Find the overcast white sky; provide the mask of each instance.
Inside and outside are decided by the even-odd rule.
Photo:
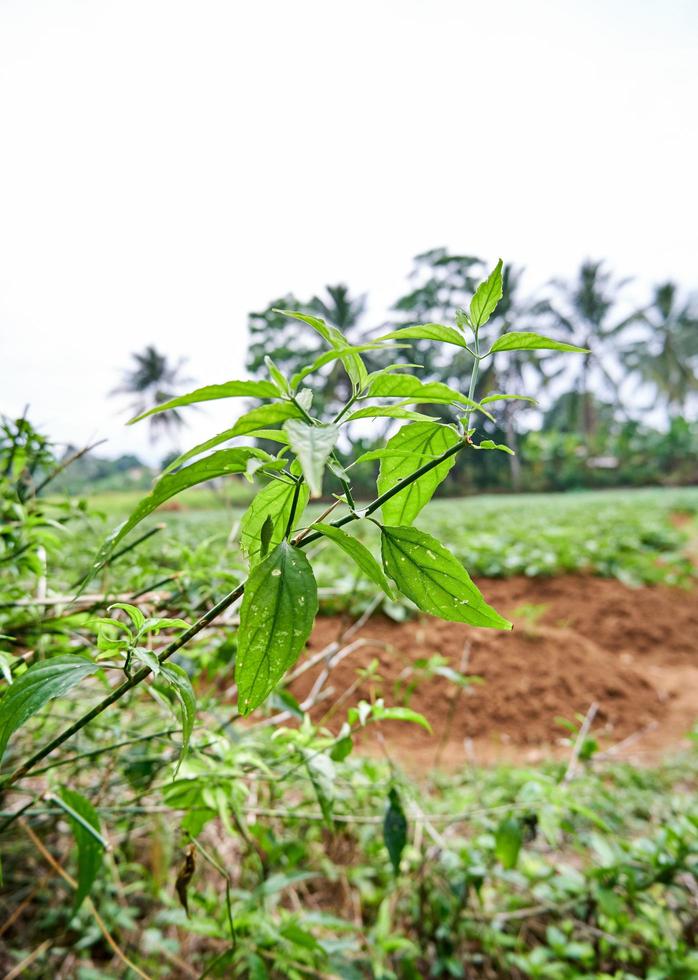
[[[346,280],[355,291],[369,291],[378,317],[402,288],[414,254],[438,245],[527,265],[529,287],[572,271],[585,256],[608,258],[618,273],[635,275],[640,290],[669,275],[694,289],[698,284],[698,126],[698,1],[686,0],[403,0],[206,2],[165,0],[0,0],[0,412],[16,414],[29,402],[33,419],[60,441],[109,437],[107,453],[148,451],[145,431],[124,426],[116,403],[106,397],[133,351],[153,342],[172,357],[188,356],[188,372],[203,384],[243,376],[247,313],[288,290],[308,296],[328,282]],[[228,420],[222,407],[193,415],[185,446],[213,433]]]

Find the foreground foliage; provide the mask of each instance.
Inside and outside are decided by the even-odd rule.
[[[476,400],[480,364],[499,350],[584,351],[528,331],[510,331],[484,345],[481,334],[503,293],[500,262],[451,326],[429,322],[352,348],[336,328],[313,316],[291,313],[318,333],[328,349],[288,379],[268,360],[268,380],[225,382],[156,405],[145,417],[212,399],[254,397],[263,400],[227,428],[173,462],[88,564],[85,551],[100,528],[90,510],[39,495],[57,472],[47,444],[24,419],[4,427],[0,448],[4,515],[0,560],[2,816],[0,820],[6,880],[9,975],[142,976],[341,977],[683,975],[692,968],[696,816],[686,790],[694,783],[694,764],[645,778],[618,768],[580,776],[578,765],[592,763],[596,745],[581,735],[569,769],[478,773],[419,788],[392,764],[353,756],[366,731],[388,724],[431,726],[404,702],[353,701],[351,686],[331,705],[341,727],[331,731],[311,721],[309,710],[333,694],[326,682],[346,650],[339,641],[299,663],[321,600],[403,615],[417,612],[496,631],[512,628],[475,586],[462,560],[474,536],[454,534],[451,519],[437,538],[416,524],[459,453],[476,460],[511,448],[481,436],[477,419],[491,417],[492,403],[525,397],[515,392]],[[597,572],[612,552],[642,580],[688,580],[688,563],[675,553],[683,538],[659,519],[654,537],[644,517],[614,531],[600,548],[558,545],[547,565],[528,537],[512,565],[501,537],[478,551],[504,575],[528,559],[527,574],[547,571],[576,551]],[[231,534],[201,540],[202,523],[184,544],[156,548],[162,527],[141,524],[180,494],[210,481],[245,477],[261,487]],[[369,373],[362,354],[417,340],[454,346],[467,353],[473,365],[468,392],[403,373],[399,364]],[[355,418],[393,418],[405,423],[385,445],[342,464],[335,451]],[[348,377],[347,399],[331,419],[311,414],[314,396],[305,379],[335,361]],[[378,462],[376,496],[358,506],[353,493],[353,466]],[[301,705],[284,685],[315,665],[321,672]],[[281,448],[275,453],[237,441],[252,434]],[[331,506],[309,505],[330,488]],[[443,674],[458,686],[460,674],[441,663]],[[672,793],[650,803],[661,784]]]

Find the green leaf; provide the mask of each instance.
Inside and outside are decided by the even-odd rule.
[[[495,834],[495,855],[505,870],[510,870],[516,866],[523,841],[523,835],[520,822],[513,818],[505,818],[498,827]]]
[[[342,362],[349,376],[356,388],[362,388],[368,376],[366,369],[361,358],[354,347],[348,343],[344,335],[334,326],[326,324],[324,320],[315,316],[294,311],[282,310],[278,309],[273,311],[299,320],[309,325],[338,353],[338,357]]]
[[[163,476],[155,485],[150,494],[143,498],[129,518],[117,527],[107,538],[95,560],[93,573],[99,570],[107,560],[114,547],[123,537],[163,503],[184,490],[223,475],[244,472],[250,458],[269,459],[269,455],[261,450],[251,447],[239,447],[218,451],[174,473]]]
[[[269,355],[264,356],[265,365],[273,382],[281,395],[290,395],[290,386],[288,381]]]
[[[294,388],[299,384],[309,375],[320,369],[324,366],[333,361],[347,356],[347,352],[350,351],[354,354],[375,350],[387,350],[398,349],[404,345],[385,345],[375,342],[360,345],[327,351],[322,354],[311,364],[295,374],[291,379],[291,383]]]
[[[241,547],[251,564],[256,564],[262,556],[262,530],[266,521],[270,519],[272,523],[272,531],[269,537],[268,548],[273,548],[283,540],[290,515],[295,491],[295,484],[273,480],[257,494],[241,520]],[[309,489],[304,483],[300,488],[296,510],[296,520],[300,519],[309,499]]]
[[[433,421],[433,417],[427,415],[419,412],[410,411],[399,406],[390,406],[377,405],[373,406],[369,406],[356,410],[342,421],[349,422],[364,418],[394,418],[413,421]]]
[[[429,323],[398,329],[382,336],[378,340],[398,339],[421,339],[441,341],[463,348],[468,347],[464,338],[455,328],[435,323]]]
[[[35,663],[8,688],[0,701],[0,758],[1,760],[10,736],[50,700],[64,694],[86,677],[100,669],[100,665],[80,656],[74,655],[64,655]]]
[[[365,573],[367,577],[382,589],[389,598],[395,598],[395,594],[381,567],[371,553],[358,539],[338,528],[325,523],[316,523],[312,526],[317,529],[350,556],[359,568]]]
[[[349,736],[344,736],[337,740],[330,751],[330,757],[333,761],[340,762],[347,758],[352,752],[354,745],[352,738]]]
[[[416,422],[402,427],[388,442],[385,447],[386,453],[381,459],[377,488],[380,495],[384,494],[419,467],[441,455],[446,450],[460,442],[460,437],[452,427],[433,422]],[[383,518],[387,524],[401,525],[410,524],[429,501],[454,464],[456,456],[452,456],[406,487],[382,505]]]
[[[306,481],[310,489],[311,497],[316,498],[321,496],[323,475],[326,463],[336,444],[339,432],[338,426],[332,424],[322,425],[313,425],[291,418],[284,424],[284,429],[289,439],[289,445],[298,458]]]
[[[145,623],[145,617],[141,611],[135,606],[131,604],[122,602],[116,602],[107,607],[107,611],[110,611],[115,608],[120,609],[126,612],[133,625],[137,631],[140,631]]]
[[[180,665],[173,663],[160,665],[160,675],[171,687],[181,707],[182,733],[182,745],[175,773],[175,777],[181,764],[187,753],[196,716],[196,697],[187,673]]]
[[[100,868],[106,843],[101,836],[100,820],[96,810],[86,798],[76,791],[64,786],[60,791],[60,799],[65,805],[66,813],[77,845],[78,855],[78,869],[77,888],[74,904],[74,912],[78,909],[91,890]]]
[[[381,704],[375,704],[372,713],[372,720],[379,721],[390,720],[407,722],[417,724],[426,730],[431,733],[432,729],[430,723],[422,714],[403,706],[385,707]]]
[[[248,579],[241,608],[235,674],[238,691],[238,709],[242,715],[247,715],[264,701],[289,668],[295,663],[311,632],[318,605],[316,581],[305,553],[283,540],[267,557],[253,569]]]
[[[430,404],[459,404],[480,411],[493,421],[493,418],[480,404],[446,385],[440,382],[423,382],[411,375],[382,375],[374,378],[370,383],[367,392],[367,397],[395,398],[408,399],[405,403]]]
[[[161,671],[161,666],[157,656],[154,652],[143,647],[138,646],[129,651],[132,659],[147,667],[157,678]]]
[[[479,285],[470,303],[470,318],[474,328],[478,328],[487,322],[494,311],[502,296],[503,289],[502,280],[502,261],[501,258],[486,280]]]
[[[500,351],[531,350],[554,350],[566,352],[590,353],[589,350],[554,340],[532,332],[510,332],[504,334],[495,341],[491,348],[489,353],[494,353]]]
[[[515,394],[501,394],[497,393],[485,397],[481,399],[480,404],[483,405],[493,402],[503,400],[520,400],[528,402],[533,405],[537,405],[537,400],[531,397]]]
[[[163,472],[163,475],[173,471],[192,458],[202,453],[236,437],[257,433],[291,418],[301,418],[303,413],[291,402],[287,401],[267,404],[254,408],[240,417],[232,427],[197,445],[179,456],[169,464]]]
[[[269,381],[242,380],[226,382],[222,384],[201,387],[189,393],[169,400],[154,407],[130,420],[128,424],[133,424],[149,416],[168,410],[206,401],[234,397],[273,398],[278,397],[279,393],[273,383]]]
[[[498,444],[491,440],[487,439],[482,441],[478,444],[473,444],[471,448],[478,450],[498,450],[513,456],[515,453],[512,449],[504,444]]]
[[[475,626],[503,629],[511,629],[512,625],[488,605],[463,566],[444,546],[431,536],[413,527],[385,527],[381,527],[383,563],[387,574],[393,578],[401,592],[415,603],[420,610],[450,621],[463,622]]]
[[[398,793],[395,788],[391,788],[389,794],[389,804],[384,818],[383,833],[385,843],[395,875],[399,875],[400,862],[402,854],[407,842],[407,822]]]

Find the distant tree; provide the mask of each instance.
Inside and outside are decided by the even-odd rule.
[[[655,287],[652,303],[644,313],[643,321],[647,328],[643,337],[626,345],[622,353],[622,359],[626,368],[639,383],[650,385],[671,414],[685,414],[689,398],[698,394],[698,310],[693,302],[681,299],[677,285],[670,281]]]
[[[613,376],[610,366],[616,360],[615,351],[622,345],[622,334],[633,323],[641,320],[642,312],[636,308],[622,318],[616,313],[621,291],[629,279],[616,280],[601,261],[587,261],[581,265],[577,278],[571,282],[553,280],[555,295],[551,305],[554,322],[566,332],[566,340],[591,350],[590,354],[581,356],[574,361],[576,374],[572,375],[572,382],[576,393],[579,427],[587,440],[592,436],[595,426],[593,392],[611,394],[620,406],[620,379]]]
[[[180,360],[174,364],[170,363],[166,355],[162,354],[153,346],[149,345],[142,351],[131,354],[133,364],[123,371],[121,384],[110,392],[110,395],[127,395],[133,397],[128,409],[132,415],[137,415],[156,404],[161,404],[176,396],[180,387],[191,380],[179,375],[185,360]],[[172,434],[183,426],[184,420],[181,414],[176,408],[150,417],[149,422],[150,440],[155,441],[160,435]]]

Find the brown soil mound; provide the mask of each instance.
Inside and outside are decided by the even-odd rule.
[[[552,580],[509,579],[478,583],[486,597],[516,624],[512,634],[478,629],[428,618],[397,624],[383,617],[373,617],[354,638],[364,643],[333,669],[329,683],[332,693],[317,704],[311,713],[335,730],[344,718],[346,706],[381,696],[388,705],[405,704],[426,716],[434,729],[434,737],[411,725],[392,723],[381,725],[388,749],[422,764],[435,753],[445,761],[462,761],[470,752],[482,761],[530,754],[531,747],[556,746],[567,733],[555,719],[562,717],[573,721],[594,703],[599,706],[593,730],[606,746],[640,735],[658,750],[676,746],[698,715],[698,605],[695,592],[665,588],[631,589],[615,581],[570,576]],[[483,679],[462,689],[445,677],[424,671],[415,661],[443,656],[454,670]],[[309,654],[314,655],[339,636],[348,623],[336,617],[320,618],[309,644]],[[307,696],[319,671],[319,666],[298,677],[291,689],[299,701]],[[378,666],[374,675],[367,677],[356,674],[375,660]]]

